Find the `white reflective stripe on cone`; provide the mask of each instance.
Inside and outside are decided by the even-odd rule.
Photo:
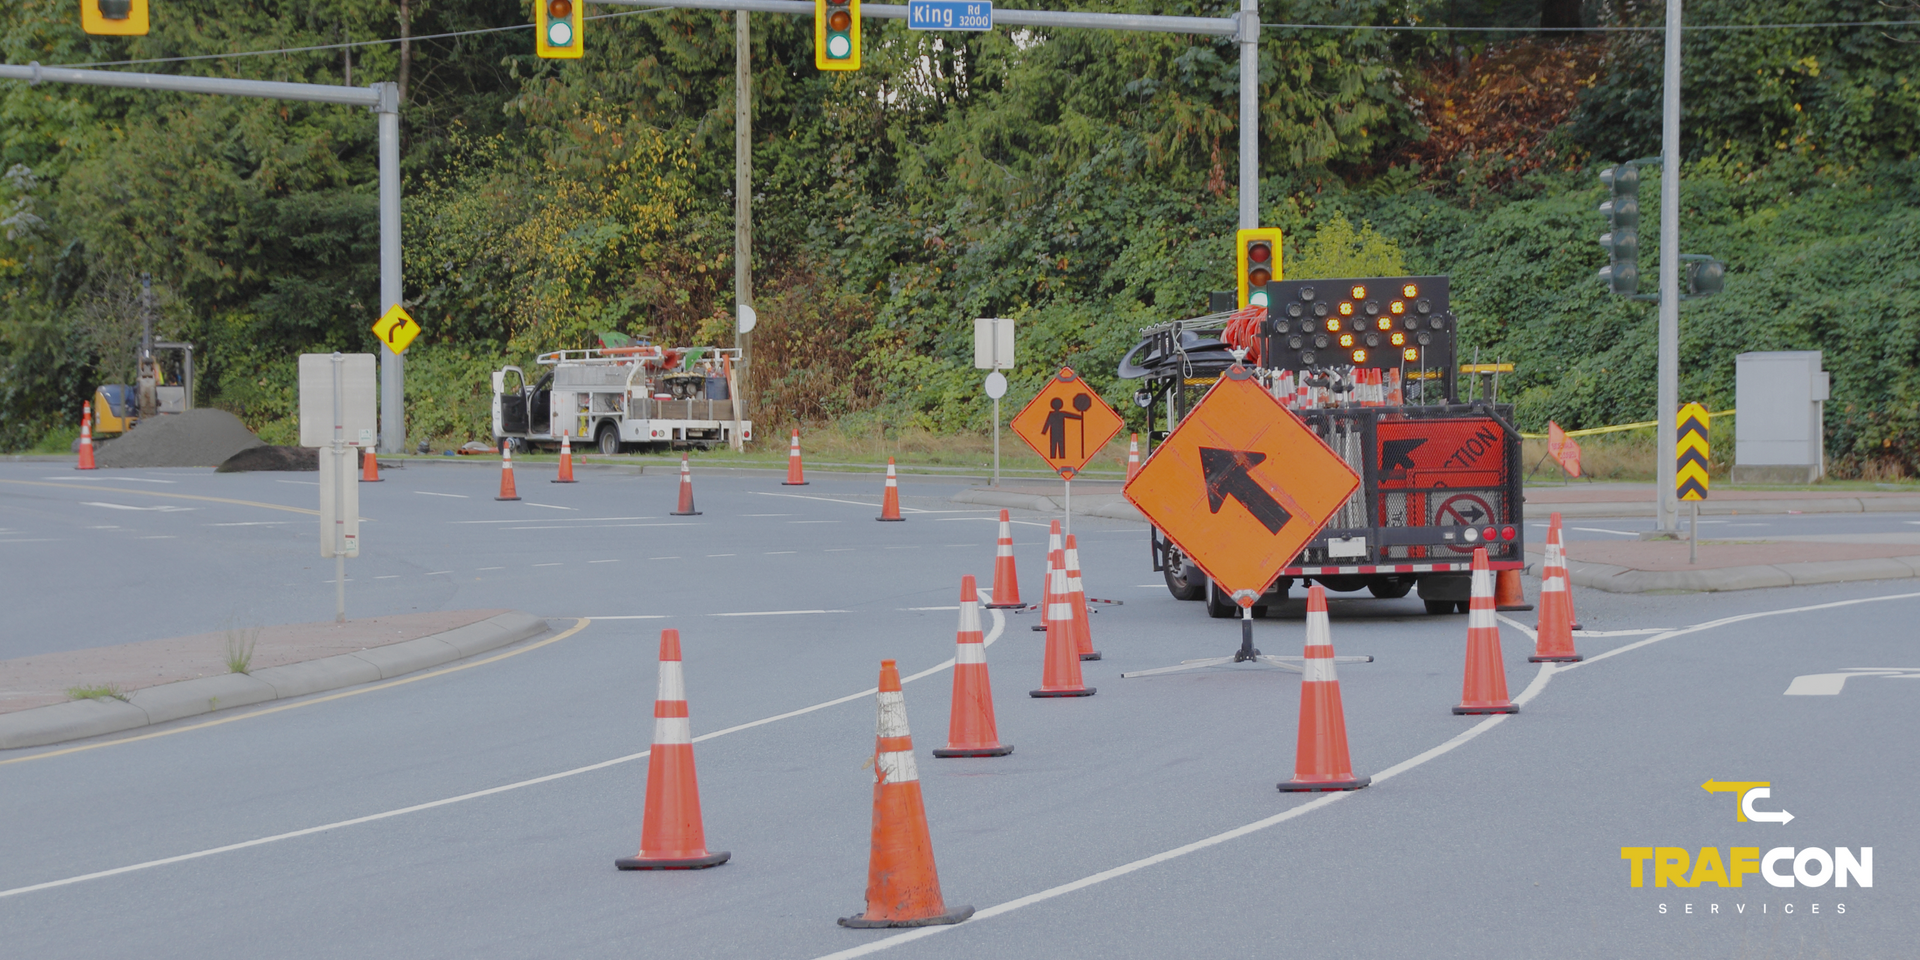
[[[1308,657],[1303,660],[1302,682],[1336,682],[1335,661],[1329,657]]]
[[[1048,605],[1046,619],[1050,620],[1069,621],[1073,619],[1073,608],[1070,602],[1064,603],[1053,603]]]
[[[1560,566],[1563,562],[1562,545],[1549,538],[1544,548],[1544,566],[1550,568]]]
[[[1494,594],[1494,581],[1493,572],[1489,569],[1484,570],[1473,570],[1471,576],[1471,596],[1492,598]]]
[[[656,701],[686,701],[686,696],[681,661],[676,660],[660,661]]]
[[[977,638],[956,643],[955,665],[979,664],[985,664],[984,644]]]
[[[1008,557],[1012,556],[1012,544],[1010,538],[1002,536],[997,545],[997,552],[996,556],[1003,557]]]
[[[910,736],[904,702],[904,694],[899,691],[882,691],[877,694],[877,732],[879,737],[905,737]]]
[[[1324,612],[1308,612],[1306,622],[1306,637],[1305,642],[1308,656],[1316,655],[1312,648],[1331,645],[1328,615]]]
[[[1497,629],[1494,610],[1490,606],[1485,608],[1475,605],[1470,607],[1468,624],[1469,630],[1486,629]]]
[[[658,745],[691,745],[690,719],[686,717],[656,717],[653,744]]]
[[[961,604],[958,631],[961,633],[980,634],[982,630],[978,610],[977,601],[966,601]]]
[[[1566,582],[1556,568],[1544,581],[1541,588],[1542,592],[1563,592],[1567,590]]]
[[[891,784],[918,781],[917,768],[912,751],[892,751],[878,754],[876,760],[876,774],[878,781],[883,784]]]

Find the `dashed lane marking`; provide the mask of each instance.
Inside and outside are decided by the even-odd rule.
[[[120,510],[137,511],[172,512],[184,512],[199,509],[192,507],[186,507],[174,505],[138,506],[106,502],[82,501],[81,505],[86,505]]]
[[[713,617],[744,617],[792,615],[843,614],[851,611],[845,610],[809,609],[811,610],[803,610],[761,611],[719,613],[708,614]]]
[[[451,498],[469,499],[468,495],[463,495],[417,490],[413,492],[419,495],[424,495]]]
[[[621,561],[617,559],[603,559],[586,561],[590,564],[595,564],[616,563]]]
[[[524,506],[550,509],[570,511],[577,511],[578,508],[530,502],[523,502]]]

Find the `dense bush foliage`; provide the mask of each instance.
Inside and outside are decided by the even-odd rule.
[[[881,429],[981,430],[988,414],[969,355],[973,316],[1015,316],[1022,330],[1014,396],[1069,362],[1118,402],[1132,393],[1111,374],[1142,326],[1204,311],[1207,291],[1230,286],[1237,171],[1237,56],[1231,39],[1071,30],[936,34],[869,19],[864,70],[823,75],[812,68],[810,23],[759,13],[753,17],[755,303],[761,318],[751,379],[766,437],[777,422],[847,420]],[[256,57],[227,54],[522,25],[523,3],[364,0],[169,0],[146,39],[81,36],[68,0],[21,0],[0,11],[0,46],[10,63],[76,64],[222,54],[131,69],[338,83],[400,80],[405,88],[406,300],[428,331],[409,355],[409,432],[457,441],[486,431],[486,370],[613,331],[678,342],[729,338],[733,308],[733,26],[731,14],[590,6],[585,61],[538,61],[526,30]],[[1596,166],[1653,152],[1658,137],[1659,35],[1642,32],[1550,38],[1268,27],[1261,38],[1262,220],[1286,230],[1289,272],[1405,268],[1451,274],[1471,351],[1520,364],[1511,389],[1526,424],[1594,425],[1651,416],[1654,309],[1601,293]],[[200,402],[224,405],[279,439],[293,408],[292,356],[307,350],[372,349],[366,326],[378,314],[373,115],[347,108],[2,82],[0,99],[0,447],[22,448],[65,421],[94,382],[126,376],[129,278],[150,271],[161,294],[160,332],[201,346]],[[1835,380],[1829,445],[1844,464],[1917,463],[1920,352],[1912,277],[1920,240],[1915,164],[1920,30],[1893,28],[1689,32],[1684,247],[1731,263],[1725,296],[1683,307],[1683,394],[1729,405],[1734,354],[1755,349],[1824,349]],[[1262,3],[1263,22],[1496,26],[1657,24],[1663,6],[1639,1],[1303,0]],[[1903,10],[1817,0],[1695,0],[1690,25],[1901,18]],[[1027,0],[1022,5],[1224,16],[1231,0]]]

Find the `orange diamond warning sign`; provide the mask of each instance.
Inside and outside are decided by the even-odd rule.
[[[1318,436],[1256,383],[1248,370],[1237,366],[1229,370],[1156,450],[1124,489],[1124,495],[1215,582],[1242,604],[1252,604],[1359,487],[1359,478]]]
[[[1010,428],[1065,479],[1071,480],[1123,426],[1123,419],[1068,367],[1064,367],[1010,422]]]

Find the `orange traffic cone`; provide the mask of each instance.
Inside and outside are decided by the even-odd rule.
[[[1046,644],[1042,688],[1030,691],[1032,697],[1041,698],[1090,696],[1096,694],[1096,688],[1084,686],[1073,623],[1073,609],[1067,585],[1067,574],[1063,552],[1055,549],[1049,557],[1050,577],[1044,605]]]
[[[787,478],[782,485],[808,485],[804,477],[803,465],[798,428],[793,428],[789,451],[789,458]]]
[[[1536,628],[1536,650],[1529,662],[1578,662],[1584,658],[1575,651],[1572,634],[1571,609],[1569,601],[1570,591],[1564,567],[1557,562],[1560,545],[1558,527],[1552,526],[1549,531],[1540,597],[1540,613]]]
[[[1479,714],[1518,713],[1520,708],[1509,700],[1497,626],[1495,621],[1492,579],[1485,548],[1476,548],[1472,565],[1472,583],[1462,701],[1453,711],[1456,715]]]
[[[874,762],[875,780],[871,834],[869,878],[864,913],[838,920],[839,925],[856,928],[909,927],[959,923],[974,914],[971,905],[948,910],[940,890],[898,671],[894,660],[882,660],[877,696],[878,714]]]
[[[94,450],[91,433],[91,407],[89,401],[83,401],[83,415],[79,441],[78,460],[76,466],[76,470],[93,470],[97,469],[94,456]]]
[[[661,637],[653,746],[650,753],[640,849],[634,857],[615,860],[620,870],[698,869],[718,865],[730,859],[727,851],[709,852],[705,846],[678,631],[665,628]]]
[[[937,758],[1003,756],[1013,752],[1013,746],[999,743],[980,619],[975,578],[968,574],[962,578],[958,629],[948,744],[932,751]]]
[[[563,433],[561,451],[557,478],[549,482],[558,483],[575,483],[571,453],[569,433]]]
[[[1557,568],[1562,578],[1567,583],[1566,598],[1566,614],[1570,630],[1578,631],[1584,629],[1578,619],[1571,590],[1571,578],[1566,563],[1565,541],[1561,532],[1561,514],[1555,511],[1551,516],[1548,540],[1544,553],[1543,576],[1552,569]]]
[[[1076,652],[1081,661],[1100,660],[1102,655],[1093,647],[1090,635],[1090,620],[1084,588],[1082,584],[1075,537],[1070,534],[1065,537],[1064,559],[1069,603],[1071,607]]]
[[[1352,771],[1344,722],[1344,713],[1331,642],[1325,590],[1319,583],[1309,587],[1295,774],[1294,779],[1277,785],[1282,792],[1314,792],[1356,790],[1368,786],[1371,777],[1356,778]]]
[[[889,457],[881,515],[875,519],[882,521],[903,521],[900,510],[898,487],[894,459]]]
[[[1130,482],[1138,472],[1141,466],[1139,452],[1138,434],[1134,432],[1131,436],[1127,466],[1126,479]]]
[[[701,515],[701,512],[695,509],[694,504],[690,468],[686,454],[683,453],[683,457],[679,490],[678,508],[669,515],[678,516],[688,516]]]
[[[382,482],[378,468],[376,451],[370,449],[361,449],[363,472],[359,482]]]
[[[1495,610],[1505,612],[1534,610],[1534,606],[1525,601],[1522,582],[1522,574],[1520,569],[1498,571],[1495,578]]]
[[[992,594],[992,602],[986,605],[992,609],[1009,609],[1023,606],[1020,599],[1010,526],[1009,512],[1004,509],[1000,512],[999,533],[997,542]]]
[[[1053,602],[1050,592],[1053,587],[1054,559],[1064,557],[1061,522],[1056,519],[1051,522],[1047,551],[1048,563],[1044,573],[1041,593],[1041,602],[1042,622],[1031,627],[1031,631],[1042,632],[1048,629],[1045,613],[1048,604]]]
[[[500,501],[516,501],[521,499],[517,494],[514,478],[511,454],[511,442],[504,439],[501,443],[502,457],[502,468],[500,492],[496,499]]]

